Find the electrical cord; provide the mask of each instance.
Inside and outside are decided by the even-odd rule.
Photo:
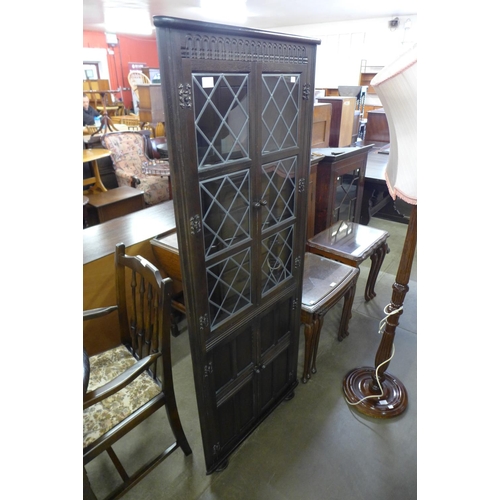
[[[376,368],[375,373],[375,377],[381,393],[380,395],[370,395],[363,398],[356,402],[351,402],[346,399],[347,404],[354,406],[359,404],[367,399],[374,398],[379,398],[383,396],[383,389],[380,382],[379,378],[378,373],[379,368],[386,364],[390,362],[394,356],[395,352],[395,347],[392,343],[392,351],[390,357],[386,360],[380,363]],[[380,321],[379,326],[378,334],[380,334],[384,331],[387,320],[391,315],[397,314],[403,310],[403,306],[389,313],[387,312],[388,304],[384,309],[384,313],[386,316]]]

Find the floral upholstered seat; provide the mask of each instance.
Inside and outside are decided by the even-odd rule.
[[[114,132],[104,135],[101,140],[104,147],[110,151],[116,175],[118,186],[130,186],[135,187],[143,191],[146,204],[153,205],[171,199],[169,175],[148,175],[143,172],[143,165],[153,161],[146,155],[146,139],[144,135],[139,132],[127,131],[121,132]],[[167,167],[169,162],[164,162]]]
[[[142,373],[139,377],[115,394],[84,410],[83,415],[83,444],[84,448],[114,427],[161,392],[160,388],[147,373]],[[88,390],[92,391],[111,381],[137,362],[124,345],[122,345],[103,353],[90,357],[90,376]]]

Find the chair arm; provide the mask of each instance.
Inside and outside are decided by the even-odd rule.
[[[89,392],[83,396],[83,410],[116,393],[138,377],[141,373],[145,372],[148,367],[162,355],[158,352],[148,356],[140,360],[114,379],[93,391]]]
[[[92,309],[83,311],[83,318],[84,322],[86,320],[98,318],[106,315],[118,309],[118,305],[113,305],[115,306],[110,306]]]
[[[141,180],[135,175],[134,174],[131,178],[131,187],[137,188],[136,187],[141,184]]]

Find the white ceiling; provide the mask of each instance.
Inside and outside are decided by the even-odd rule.
[[[314,0],[310,1],[304,0],[246,0],[247,17],[246,21],[242,21],[219,18],[211,18],[204,14],[200,6],[201,0],[83,0],[83,29],[102,32],[127,33],[127,29],[110,29],[106,23],[108,19],[108,13],[105,20],[105,11],[114,12],[123,19],[126,15],[118,9],[132,9],[136,26],[142,14],[151,21],[152,16],[159,15],[224,23],[264,29],[268,28],[351,20],[401,16],[417,14],[417,0]],[[233,12],[236,0],[227,0],[232,7],[224,9],[229,13]]]

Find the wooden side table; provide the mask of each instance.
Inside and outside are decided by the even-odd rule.
[[[351,222],[339,221],[307,241],[307,250],[311,252],[343,263],[358,268],[360,264],[369,257],[372,261],[365,290],[365,300],[369,301],[376,296],[374,289],[377,278],[386,254],[390,252],[387,243],[389,232]]]
[[[93,177],[83,179],[83,187],[91,186],[88,190],[84,191],[84,194],[88,194],[97,191],[106,192],[107,190],[102,181],[100,176],[99,167],[97,160],[111,156],[109,150],[95,148],[97,149],[83,149],[83,163],[90,162],[92,169],[93,173]]]
[[[301,310],[301,321],[304,325],[305,346],[304,363],[302,382],[306,383],[312,374],[316,373],[316,359],[320,335],[324,320],[324,315],[344,297],[344,303],[338,333],[338,341],[342,340],[348,336],[348,325],[352,312],[352,308],[355,292],[355,288],[359,273],[359,269],[320,256],[306,251],[304,262],[304,269]]]

